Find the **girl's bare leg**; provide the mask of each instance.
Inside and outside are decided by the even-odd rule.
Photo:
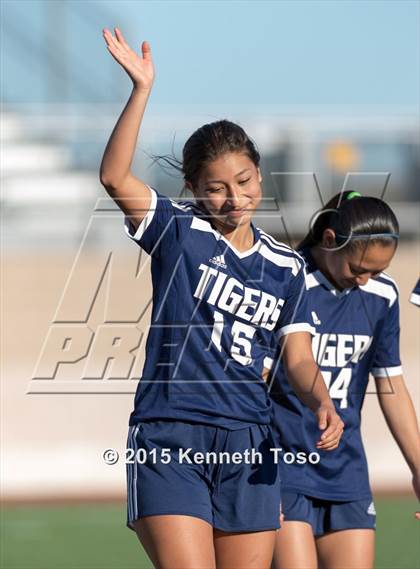
[[[276,530],[247,533],[231,533],[214,530],[214,539],[217,569],[270,569],[275,541]]]
[[[177,515],[161,515],[144,517],[134,522],[134,527],[138,537],[156,569],[215,569],[216,567],[213,538],[213,527],[208,523],[196,517]]]
[[[319,569],[373,569],[374,564],[375,544],[375,532],[371,529],[349,529],[328,533],[316,539],[319,562]]]
[[[315,541],[311,525],[305,522],[295,521],[283,522],[281,529],[277,533],[272,569],[317,569],[317,557]]]

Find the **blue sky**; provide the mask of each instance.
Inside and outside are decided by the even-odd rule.
[[[237,105],[342,105],[416,107],[419,103],[420,4],[416,1],[399,0],[349,1],[207,1],[71,1],[3,0],[2,80],[8,82],[2,93],[7,102],[41,102],[47,100],[90,102],[118,102],[126,99],[131,83],[105,49],[101,34],[101,27],[119,25],[132,45],[139,45],[142,39],[148,39],[152,45],[157,75],[152,101],[157,105],[208,107],[212,105],[222,105],[231,108]]]

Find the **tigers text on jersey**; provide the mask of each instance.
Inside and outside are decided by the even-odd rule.
[[[282,469],[282,488],[326,500],[355,500],[370,496],[367,464],[360,433],[360,415],[370,373],[384,381],[388,378],[402,373],[399,351],[399,313],[398,290],[393,280],[383,273],[363,286],[338,292],[315,265],[309,249],[300,252],[307,262],[307,286],[312,320],[316,330],[312,343],[314,356],[319,366],[337,410],[345,424],[344,432],[338,448],[329,452],[321,451],[319,464],[287,464]],[[272,392],[274,423],[281,436],[280,445],[285,452],[316,452],[315,444],[321,434],[314,414],[302,404],[289,386],[280,362],[276,367]]]
[[[269,352],[274,335],[279,336],[295,331],[312,331],[306,305],[304,263],[298,254],[251,224],[255,244],[246,252],[239,252],[211,225],[205,212],[192,202],[175,202],[151,189],[152,201],[150,209],[135,233],[128,217],[125,221],[126,233],[152,257],[153,307],[143,372],[136,393],[134,410],[130,418],[130,426],[141,420],[170,419],[197,422],[235,429],[254,423],[267,424],[270,420],[270,400],[267,387],[262,378],[265,357]]]

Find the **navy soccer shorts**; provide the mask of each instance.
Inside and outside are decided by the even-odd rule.
[[[355,501],[332,501],[316,498],[293,492],[286,491],[282,491],[281,495],[282,509],[284,516],[284,522],[293,521],[298,521],[305,522],[311,525],[314,536],[319,537],[329,532],[342,530],[355,529],[375,529],[376,525],[376,514],[372,498]]]
[[[129,428],[127,447],[127,526],[133,529],[132,522],[145,516],[162,515],[185,515],[200,518],[220,530],[228,532],[253,532],[279,529],[280,508],[280,480],[274,453],[270,450],[274,445],[269,425],[256,425],[236,430],[177,421],[140,422]]]

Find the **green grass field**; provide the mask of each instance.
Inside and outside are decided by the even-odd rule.
[[[117,505],[96,504],[94,505],[75,505],[50,507],[3,507],[1,518],[1,569],[148,569],[152,567],[133,532],[125,528],[125,505]],[[376,569],[416,569],[420,567],[420,523],[413,519],[414,501],[407,498],[384,498],[375,500],[378,514],[377,550]]]

